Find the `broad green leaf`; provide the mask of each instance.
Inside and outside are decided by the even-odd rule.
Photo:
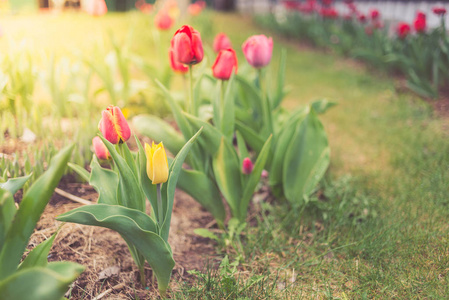
[[[226,142],[225,138],[223,136],[218,151],[213,159],[213,171],[218,185],[222,194],[223,194],[231,209],[233,216],[240,219],[241,211],[239,210],[239,206],[242,195],[241,176],[241,169],[238,157],[232,145]]]
[[[282,49],[280,58],[278,74],[277,79],[277,85],[274,97],[271,100],[271,106],[274,110],[275,109],[280,105],[285,95],[284,86],[285,79],[286,57],[286,50]]]
[[[29,175],[21,177],[16,178],[12,178],[7,181],[4,183],[0,183],[0,188],[1,188],[8,191],[13,195],[19,190],[22,188],[32,175],[33,174],[29,174]]]
[[[167,205],[165,209],[165,215],[163,223],[161,227],[161,235],[163,239],[167,242],[170,228],[171,218],[175,191],[178,180],[184,161],[186,157],[193,145],[198,136],[203,132],[201,127],[196,134],[187,142],[174,159],[169,169],[169,176],[166,184],[164,184],[165,188],[162,190],[163,200]]]
[[[120,156],[113,145],[102,136],[100,134],[100,137],[108,149],[110,154],[113,159],[118,170],[119,180],[119,186],[118,190],[119,204],[131,208],[137,209],[141,211],[145,211],[145,197],[142,190],[140,185],[137,180],[133,172],[126,162],[124,158]]]
[[[71,169],[77,173],[81,178],[87,182],[89,182],[90,178],[90,173],[83,167],[69,162],[68,165]]]
[[[185,142],[185,140],[181,134],[177,131],[168,123],[158,117],[150,115],[140,115],[133,118],[132,123],[135,129],[140,133],[145,136],[149,137],[154,140],[158,142],[163,141],[166,148],[175,156],[183,146]]]
[[[282,178],[284,192],[287,199],[294,203],[300,203],[311,193],[323,176],[330,162],[330,149],[325,131],[315,112],[312,109],[302,123],[298,126],[294,135],[291,140],[286,152],[283,163]]]
[[[0,188],[0,252],[2,248],[5,238],[12,223],[12,221],[17,211],[14,200],[12,194],[8,191]]]
[[[252,117],[259,122],[262,122],[263,114],[263,104],[264,102],[263,97],[259,89],[253,84],[245,77],[236,73],[235,78],[238,84],[244,92],[239,94],[238,101],[242,101],[247,102],[242,105],[253,109],[253,113]],[[245,122],[245,120],[238,120],[242,122]]]
[[[141,211],[121,206],[117,206],[102,204],[97,205],[83,206],[58,216],[56,220],[67,222],[72,222],[87,225],[105,227],[116,231],[126,238],[128,242],[133,244],[137,249],[146,259],[156,275],[160,291],[166,291],[172,270],[175,264],[170,247],[157,233],[157,226],[153,220],[147,215]]]
[[[207,210],[213,215],[220,227],[223,226],[225,218],[225,208],[221,199],[221,195],[215,182],[212,180],[205,174],[199,171],[182,169],[178,181],[178,187],[194,198],[197,201]]]
[[[18,269],[19,271],[27,268],[36,267],[45,267],[48,263],[47,258],[50,250],[53,244],[55,238],[57,234],[57,232],[48,239],[44,241],[38,245],[33,249],[31,251],[24,260],[19,266]]]
[[[117,173],[109,169],[102,168],[97,159],[94,155],[90,165],[91,171],[89,183],[93,186],[99,195],[97,203],[102,203],[116,205],[118,204],[117,197],[117,187],[119,183],[119,179]]]
[[[0,282],[0,291],[1,299],[40,300],[60,300],[64,295],[68,289],[70,284],[81,274],[84,269],[81,265],[69,262],[55,262],[47,264],[47,267],[34,267],[21,270],[8,277],[4,280]]]
[[[48,169],[43,175],[39,177],[36,181],[28,190],[24,196],[14,219],[6,236],[4,245],[0,253],[0,281],[11,275],[16,269],[20,262],[23,253],[28,243],[28,241],[39,219],[55,188],[59,182],[65,170],[67,163],[70,158],[74,144],[63,149],[56,155],[52,159]]]
[[[197,130],[203,128],[201,136],[198,139],[198,143],[202,145],[202,146],[210,155],[214,155],[217,152],[220,145],[220,140],[223,135],[218,129],[209,123],[203,121],[189,114],[184,113],[184,115],[193,128]]]
[[[321,99],[313,102],[312,102],[311,106],[317,114],[321,114],[325,113],[328,109],[338,104],[336,102],[332,102],[325,99]]]
[[[138,175],[136,163],[134,157],[126,143],[123,143],[118,145],[118,150],[119,148],[120,153],[124,159],[125,159],[126,163],[133,173],[136,179],[137,179]]]
[[[244,139],[240,132],[236,130],[237,145],[239,152],[240,163],[242,166],[243,160],[247,157],[249,157],[249,153]]]
[[[304,119],[310,111],[309,105],[305,107],[300,109],[291,115],[287,122],[282,126],[274,145],[274,151],[269,170],[269,182],[270,186],[274,186],[282,182],[282,172],[286,153],[289,146],[292,141],[294,135],[298,126]]]
[[[244,138],[246,142],[256,153],[260,152],[264,144],[264,141],[260,135],[249,127],[242,123],[238,121],[237,120],[235,124],[236,126],[236,130],[240,132]]]
[[[253,172],[249,175],[249,179],[245,185],[243,195],[240,204],[240,211],[242,212],[240,220],[243,222],[247,212],[249,203],[251,199],[255,189],[260,180],[260,177],[268,158],[270,154],[271,148],[272,135],[271,134],[265,143],[254,165]]]
[[[213,113],[213,121],[214,127],[220,129],[222,128],[222,124],[223,100],[223,91],[222,93],[223,85],[223,81],[221,80],[216,80],[215,94],[213,100],[212,99]]]

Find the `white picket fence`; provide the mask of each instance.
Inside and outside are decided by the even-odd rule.
[[[433,14],[432,7],[439,6],[445,7],[449,11],[449,4],[438,1],[425,1],[415,2],[393,1],[381,1],[355,1],[355,3],[361,12],[368,14],[370,10],[374,8],[378,9],[381,14],[383,19],[389,21],[403,21],[412,23],[418,10],[427,14],[427,23],[428,27],[435,27],[439,25],[439,17]],[[245,13],[254,14],[266,13],[282,6],[281,1],[261,0],[237,0],[236,2],[238,11]],[[346,5],[342,2],[336,2],[335,6],[340,13],[344,14],[348,12]],[[449,24],[449,14],[446,14],[446,24]]]

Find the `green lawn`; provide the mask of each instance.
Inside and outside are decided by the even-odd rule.
[[[287,71],[286,80],[291,89],[284,104],[290,108],[321,98],[337,101],[338,105],[326,113],[322,119],[329,137],[332,152],[330,169],[317,194],[304,210],[292,210],[285,204],[263,204],[261,217],[256,217],[260,225],[249,228],[241,241],[241,253],[228,249],[231,263],[240,256],[239,281],[232,281],[232,271],[219,274],[210,269],[212,277],[201,279],[193,286],[186,286],[174,297],[181,298],[210,298],[214,299],[246,297],[272,298],[379,299],[445,298],[449,291],[446,274],[449,269],[448,237],[449,145],[447,120],[438,118],[427,103],[410,94],[399,94],[395,91],[393,79],[384,74],[374,74],[366,68],[350,60],[284,40],[273,35],[275,45],[272,72],[276,71],[281,48],[287,48]],[[88,49],[100,41],[98,34],[110,30],[119,41],[129,37],[131,50],[152,62],[157,62],[160,55],[155,49],[156,39],[144,30],[151,22],[148,17],[135,13],[122,14],[110,14],[103,18],[92,18],[79,14],[64,16],[41,16],[5,17],[1,23],[6,35],[0,42],[3,48],[7,47],[11,36],[29,37],[37,49],[65,54]],[[192,22],[201,30],[206,47],[206,53],[211,51],[212,37],[221,30],[229,35],[238,53],[239,61],[244,62],[240,46],[248,36],[264,32],[252,24],[249,17],[208,13]],[[171,37],[171,32],[161,36],[161,43],[167,43]],[[181,86],[181,81],[176,81],[175,88]],[[38,28],[31,35],[29,28]]]

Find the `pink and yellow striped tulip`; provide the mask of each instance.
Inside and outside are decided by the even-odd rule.
[[[106,160],[110,158],[111,158],[111,156],[107,148],[99,136],[97,136],[93,138],[92,142],[95,154],[100,160]]]
[[[102,118],[99,124],[99,129],[103,135],[107,140],[113,144],[116,144],[125,142],[131,137],[131,132],[128,124],[122,112],[119,107],[110,105],[107,109],[102,111]]]

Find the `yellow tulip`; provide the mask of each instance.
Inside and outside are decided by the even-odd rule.
[[[145,142],[145,149],[147,160],[147,174],[153,184],[158,184],[166,182],[168,179],[168,162],[165,150],[162,142],[156,145],[153,141],[151,147]]]

